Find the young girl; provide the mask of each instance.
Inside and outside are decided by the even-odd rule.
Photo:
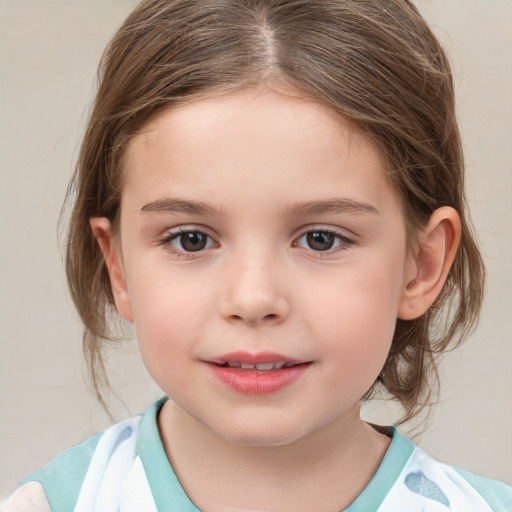
[[[4,505],[7,511],[255,511],[292,512],[512,511],[512,488],[439,463],[392,428],[370,425],[359,418],[360,403],[383,390],[403,405],[405,420],[417,414],[428,399],[439,353],[466,337],[479,316],[484,271],[465,208],[462,159],[450,69],[442,49],[412,4],[406,0],[144,0],[130,15],[107,48],[101,67],[101,83],[82,147],[73,186],[73,212],[68,239],[67,266],[70,289],[85,327],[83,344],[99,392],[104,375],[100,340],[113,338],[110,316],[113,309],[134,326],[145,366],[166,395],[141,417],[129,419],[69,450],[27,480]]]

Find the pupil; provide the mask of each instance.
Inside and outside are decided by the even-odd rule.
[[[335,237],[333,234],[326,232],[311,232],[307,234],[307,242],[310,247],[315,250],[320,251],[324,251],[328,250],[333,247]]]
[[[202,250],[206,245],[207,239],[206,241],[206,236],[200,233],[196,232],[191,232],[189,233],[185,233],[181,235],[180,240],[182,246],[186,251],[190,252],[194,252]]]

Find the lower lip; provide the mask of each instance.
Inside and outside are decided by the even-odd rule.
[[[245,394],[252,395],[262,395],[276,392],[290,385],[302,376],[309,367],[311,363],[300,364],[292,367],[269,371],[245,370],[234,368],[220,366],[212,363],[208,363],[214,374],[218,379],[234,391]]]

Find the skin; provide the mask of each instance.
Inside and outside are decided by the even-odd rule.
[[[164,448],[185,490],[200,509],[213,512],[240,510],[337,512],[350,504],[372,478],[389,444],[389,438],[363,422],[359,416],[361,397],[371,387],[387,358],[397,317],[408,319],[421,315],[440,292],[457,247],[460,228],[456,212],[448,207],[437,210],[423,230],[413,251],[407,251],[405,226],[397,194],[388,180],[381,156],[374,144],[318,103],[264,89],[246,90],[202,99],[158,114],[132,140],[127,151],[119,233],[112,233],[107,218],[90,219],[109,268],[117,308],[123,317],[134,324],[143,360],[155,381],[170,398],[158,418]],[[207,362],[239,349],[249,353],[276,352],[309,364],[298,380],[278,391],[263,395],[237,393],[216,378]],[[204,249],[191,251],[177,229],[203,233]],[[311,247],[311,234],[321,238],[332,232],[329,244]],[[209,205],[206,210],[176,207],[184,202]]]

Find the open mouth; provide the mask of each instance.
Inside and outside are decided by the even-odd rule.
[[[219,381],[235,392],[250,395],[261,395],[273,393],[290,386],[301,378],[304,374],[308,373],[308,369],[314,361],[305,361],[274,352],[251,353],[244,351],[238,351],[223,355],[217,358],[210,359],[205,361]]]
[[[209,362],[208,364],[216,377],[229,388],[238,393],[249,395],[262,395],[276,392],[291,385],[307,372],[313,362],[291,361],[278,361],[259,363],[250,363],[233,360],[221,361]]]
[[[227,362],[218,363],[214,362],[216,365],[224,368],[228,368],[251,371],[258,371],[265,372],[291,368],[298,365],[307,363],[298,363],[282,361],[254,364],[237,361],[225,361]]]

